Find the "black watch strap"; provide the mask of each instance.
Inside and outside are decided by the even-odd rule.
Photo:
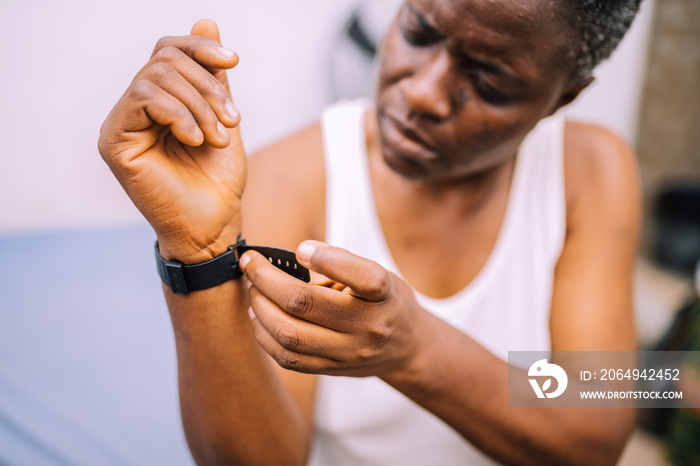
[[[247,245],[245,240],[239,240],[236,244],[229,247],[226,252],[210,260],[201,263],[186,265],[176,260],[165,261],[160,254],[158,242],[155,243],[155,253],[158,271],[163,282],[172,289],[173,293],[186,295],[190,292],[215,287],[225,282],[243,276],[238,264],[240,256],[248,250],[254,250],[265,256],[273,265],[292,276],[306,282],[310,280],[309,271],[297,262],[294,252],[279,248]]]

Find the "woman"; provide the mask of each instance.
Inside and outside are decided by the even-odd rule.
[[[614,464],[633,425],[631,410],[508,409],[506,356],[509,350],[633,350],[635,345],[630,282],[639,224],[639,190],[634,156],[625,144],[604,129],[548,117],[575,98],[590,83],[592,66],[610,53],[631,22],[639,2],[460,0],[408,0],[401,8],[382,45],[375,103],[348,103],[330,109],[319,123],[259,152],[247,164],[224,71],[237,65],[237,55],[220,45],[216,26],[210,21],[198,21],[189,37],[164,37],[102,126],[99,144],[101,154],[157,234],[160,256],[194,265],[220,256],[242,235],[248,242],[295,249],[300,263],[318,274],[310,285],[284,274],[255,252],[246,252],[239,261],[245,277],[182,296],[163,286],[176,337],[182,417],[191,451],[199,463],[266,464],[478,464],[490,462],[545,464]]]

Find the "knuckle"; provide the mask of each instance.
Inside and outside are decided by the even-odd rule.
[[[144,74],[146,78],[153,79],[162,79],[170,76],[174,71],[171,65],[163,61],[159,61],[152,64],[149,68]]]
[[[222,104],[231,97],[224,87],[212,74],[202,68],[196,74],[197,86],[201,93],[209,102]]]
[[[175,118],[175,120],[179,122],[184,125],[190,126],[195,126],[196,122],[193,117],[189,110],[183,105],[175,107],[170,111]]]
[[[288,292],[288,297],[286,305],[286,310],[295,315],[305,315],[313,303],[313,299],[307,288],[305,287],[294,284],[289,287]]]
[[[292,370],[297,369],[300,365],[301,360],[298,354],[292,352],[287,350],[281,350],[276,353],[275,360],[281,367],[285,369]]]
[[[202,123],[207,124],[215,125],[218,120],[213,110],[209,104],[203,99],[200,99],[192,103],[193,112]]]
[[[388,340],[391,335],[393,331],[393,323],[388,319],[384,318],[377,321],[368,329],[367,334],[370,342],[374,344],[380,344]]]
[[[276,338],[279,343],[283,347],[288,350],[294,350],[298,348],[300,341],[297,330],[294,326],[289,323],[285,322],[280,322],[277,327],[276,332]]]
[[[374,346],[365,345],[356,350],[355,356],[354,358],[356,363],[360,364],[364,364],[374,360],[377,352]]]
[[[383,295],[389,287],[390,279],[388,272],[383,268],[378,266],[371,269],[365,276],[365,281],[364,286],[366,291],[373,295]]]
[[[205,45],[209,52],[218,55],[221,44],[218,42],[208,38],[205,38]]]
[[[248,279],[254,284],[259,280],[260,276],[260,257],[253,256],[245,267],[245,273]]]
[[[209,73],[205,73],[205,78],[207,81],[207,87],[210,93],[217,99],[223,102],[229,99],[229,95],[223,86],[214,76]]]
[[[161,48],[157,52],[154,57],[158,61],[167,61],[165,62],[175,61],[179,59],[183,56],[183,52],[176,47],[167,45]]]
[[[147,80],[143,79],[139,79],[133,83],[130,90],[130,94],[133,99],[137,101],[141,101],[150,100],[155,95],[153,83]]]
[[[160,50],[168,46],[168,44],[172,41],[172,37],[170,36],[163,36],[157,40],[154,50],[155,50],[155,53]]]

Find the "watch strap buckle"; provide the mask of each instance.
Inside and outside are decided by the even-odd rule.
[[[172,289],[173,293],[185,295],[192,291],[207,289],[221,284],[227,281],[241,277],[243,273],[239,266],[240,256],[248,250],[253,250],[262,254],[274,265],[281,270],[294,277],[306,282],[310,282],[310,272],[298,262],[294,252],[279,248],[260,246],[248,246],[245,240],[239,238],[236,244],[229,247],[223,254],[204,262],[196,264],[185,264],[177,260],[164,260],[160,254],[158,241],[155,242],[155,253],[158,271],[159,275],[164,283]]]
[[[181,262],[176,260],[171,260],[169,261],[164,261],[163,266],[165,270],[165,274],[168,279],[166,283],[172,290],[175,294],[188,294],[188,291],[182,267],[185,265]]]

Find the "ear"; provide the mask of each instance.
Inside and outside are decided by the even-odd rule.
[[[558,109],[567,105],[577,98],[580,93],[592,83],[596,79],[592,76],[589,76],[569,84],[559,98],[550,115],[556,112]]]

